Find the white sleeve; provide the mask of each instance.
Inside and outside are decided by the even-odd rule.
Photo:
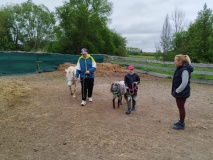
[[[80,63],[78,61],[76,68],[77,70],[81,70]]]
[[[182,82],[178,88],[176,89],[176,93],[179,93],[183,91],[187,85],[188,84],[189,76],[189,72],[186,70],[185,69],[182,73]]]

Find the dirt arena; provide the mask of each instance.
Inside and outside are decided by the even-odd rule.
[[[175,103],[175,99],[170,95],[171,85],[171,79],[165,79],[151,76],[144,74],[140,74],[141,82],[139,88],[136,111],[133,111],[131,115],[126,115],[125,112],[127,107],[125,101],[120,108],[113,109],[112,104],[112,96],[110,92],[110,86],[113,81],[118,80],[122,80],[127,71],[116,65],[104,64],[99,64],[96,74],[93,96],[93,102],[87,102],[87,106],[81,106],[80,83],[78,82],[76,98],[72,98],[66,83],[64,69],[62,65],[57,71],[52,72],[19,76],[14,76],[0,77],[0,160],[213,160],[213,85],[208,85],[191,83],[192,94],[186,103],[186,129],[179,131],[171,129],[172,124],[178,120],[178,110]]]

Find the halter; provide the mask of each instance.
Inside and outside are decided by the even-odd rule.
[[[70,82],[71,82],[71,86],[73,84],[75,84],[74,76],[74,72],[73,74],[73,77],[71,79],[67,79],[67,83]]]
[[[121,95],[119,91],[119,87],[117,90],[112,92],[114,96],[115,95],[116,96],[120,96]]]

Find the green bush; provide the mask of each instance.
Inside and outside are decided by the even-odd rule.
[[[127,56],[127,51],[125,47],[119,46],[116,50],[115,52],[117,56]]]
[[[174,59],[177,54],[174,52],[170,51],[168,52],[163,54],[163,59],[161,60],[166,61],[174,61]]]

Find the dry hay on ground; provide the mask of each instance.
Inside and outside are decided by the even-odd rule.
[[[29,93],[31,89],[25,82],[21,81],[11,81],[13,80],[6,81],[2,81],[1,79],[0,84],[0,102],[4,104],[4,103],[8,105],[9,106],[13,106],[20,98],[25,96]]]
[[[64,70],[71,66],[75,66],[77,64],[72,64],[68,62],[67,62],[63,64],[61,64],[59,65],[56,70],[59,71],[66,71]]]
[[[103,77],[113,75],[117,75],[121,74],[126,73],[126,70],[119,65],[118,64],[104,63],[97,63],[97,69],[95,73],[96,76]],[[63,64],[62,64],[57,67],[57,71],[63,71],[70,66],[74,66],[77,64],[65,63]]]
[[[117,75],[122,74],[127,72],[127,71],[119,65],[118,64],[104,63],[98,63],[97,65],[96,76],[102,77],[114,75],[119,74]]]

